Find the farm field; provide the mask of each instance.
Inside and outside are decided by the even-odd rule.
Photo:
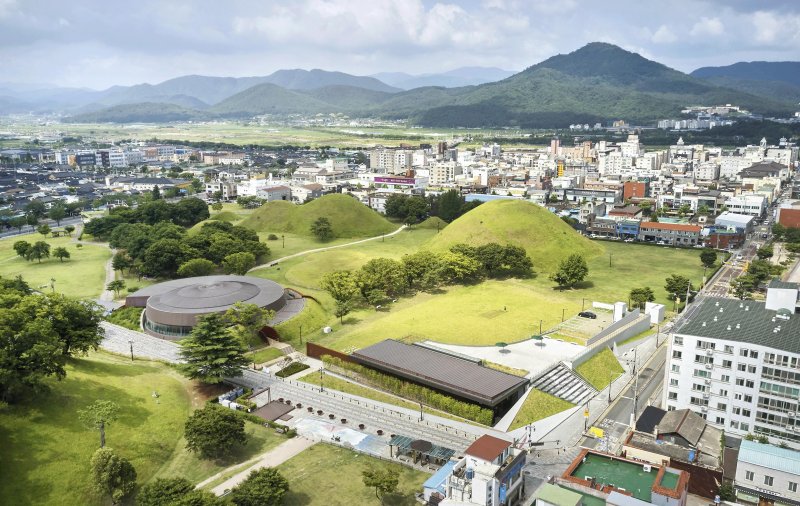
[[[104,289],[105,277],[105,264],[111,256],[110,250],[105,246],[83,241],[81,247],[69,237],[45,238],[39,233],[4,238],[0,240],[0,276],[9,278],[19,275],[33,288],[48,292],[51,288],[51,280],[55,278],[54,291],[78,298],[97,298]],[[17,255],[13,248],[13,243],[24,240],[32,244],[38,241],[46,241],[50,246],[51,257],[39,261],[27,261]],[[57,247],[65,247],[69,252],[71,257],[62,261],[52,256],[53,250]]]

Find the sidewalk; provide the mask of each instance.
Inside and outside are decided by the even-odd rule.
[[[317,442],[301,437],[295,437],[284,442],[275,448],[265,453],[258,458],[253,465],[246,468],[212,489],[211,492],[218,496],[222,495],[225,491],[233,488],[245,480],[252,471],[267,467],[274,467],[279,465],[293,457],[309,447],[313,446]],[[196,488],[200,488],[204,485],[213,481],[226,472],[224,470],[198,484]]]

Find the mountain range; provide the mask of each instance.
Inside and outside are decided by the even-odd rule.
[[[620,119],[638,122],[650,122],[660,118],[677,117],[687,105],[733,103],[764,115],[787,115],[795,110],[794,83],[780,80],[761,81],[699,68],[696,76],[688,75],[610,44],[591,43],[569,54],[557,55],[510,76],[504,70],[469,67],[438,75],[477,80],[500,78],[496,81],[457,87],[425,86],[401,90],[415,79],[430,79],[434,77],[378,74],[396,86],[391,86],[373,76],[359,76],[319,70],[282,70],[265,77],[232,78],[200,76],[183,76],[155,85],[145,84],[127,87],[115,87],[99,92],[77,89],[46,90],[38,107],[61,107],[72,112],[71,120],[78,122],[153,122],[195,119],[244,118],[266,114],[282,115],[291,114],[342,113],[358,117],[402,118],[424,126],[447,127],[560,127],[575,123],[592,123]],[[5,96],[0,83],[0,111],[36,105],[35,90]],[[770,74],[769,69],[752,71]]]
[[[704,67],[693,71],[690,75],[705,80],[710,83],[766,97],[783,97],[796,103],[800,101],[800,62],[775,62],[755,61],[753,62],[741,62],[726,66],[716,67]]]
[[[436,86],[449,88],[484,84],[501,80],[511,76],[517,72],[500,69],[495,67],[463,67],[445,72],[414,75],[401,72],[387,72],[375,74],[371,76],[383,82],[395,87],[406,90],[422,87]]]

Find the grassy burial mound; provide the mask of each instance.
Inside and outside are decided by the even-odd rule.
[[[523,247],[532,260],[536,271],[553,271],[557,266],[559,261],[567,254],[577,253],[589,258],[602,253],[602,246],[583,237],[557,216],[540,206],[520,200],[496,200],[485,203],[462,216],[440,231],[427,245],[431,250],[445,250],[458,243],[466,243],[474,247],[493,242],[501,244],[511,243]]]
[[[352,197],[340,194],[333,194],[324,196],[302,205],[298,205],[283,201],[270,202],[259,208],[240,224],[258,232],[283,232],[301,235],[312,235],[310,229],[313,222],[323,216],[331,222],[334,238],[347,238],[370,237],[388,233],[398,228],[379,214]]]

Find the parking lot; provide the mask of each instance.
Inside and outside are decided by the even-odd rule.
[[[560,339],[570,342],[577,342],[581,344],[601,331],[613,323],[613,312],[597,308],[587,309],[598,317],[594,319],[581,317],[577,315],[566,320],[548,331],[548,336],[552,339]]]

